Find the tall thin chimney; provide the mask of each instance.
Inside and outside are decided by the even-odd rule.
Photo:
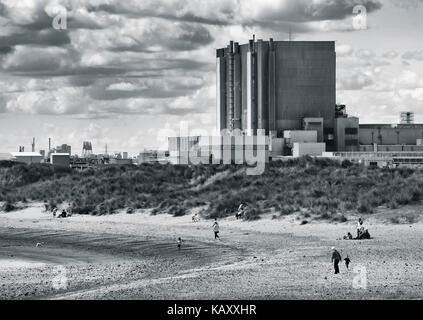
[[[49,152],[51,149],[51,138],[49,138]]]

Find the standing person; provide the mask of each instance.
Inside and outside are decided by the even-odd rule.
[[[237,220],[242,217],[242,216],[244,209],[244,205],[241,203],[236,214],[235,215],[235,216]]]
[[[363,222],[362,218],[359,218],[358,222],[357,223],[357,239],[359,239],[362,231],[364,230]]]
[[[217,218],[215,218],[215,220],[212,226],[214,233],[215,237],[215,241],[216,239],[220,239],[219,234],[218,236],[219,232],[219,225],[217,221]]]
[[[338,274],[339,272],[339,267],[338,265],[339,263],[342,259],[340,253],[334,248],[336,247],[332,247],[332,260],[331,260],[334,264],[335,274]]]
[[[179,237],[177,243],[178,249],[181,249],[182,240],[181,237]]]

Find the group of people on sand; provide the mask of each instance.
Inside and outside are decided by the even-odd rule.
[[[58,213],[58,208],[54,208],[52,212],[53,217],[61,218],[65,218],[69,216],[70,216],[66,210],[64,208],[61,213]]]
[[[365,229],[363,223],[364,222],[362,218],[359,218],[358,222],[357,223],[357,236],[354,238],[350,232],[347,233],[347,235],[343,236],[343,239],[346,240],[352,240],[354,239],[359,240],[366,239],[370,239],[370,234],[368,230],[369,229]]]
[[[361,218],[359,218],[357,224],[356,228],[357,230],[357,234],[355,238],[353,238],[352,234],[349,232],[342,238],[345,240],[350,240],[354,239],[359,240],[364,239],[370,239],[370,235],[368,230],[364,226],[364,220]],[[332,261],[334,266],[335,274],[339,274],[339,263],[342,259],[341,255],[340,254],[335,247],[332,247]],[[351,261],[348,255],[347,256],[344,260],[347,268],[348,269]]]

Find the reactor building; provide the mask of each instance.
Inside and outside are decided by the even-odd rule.
[[[331,41],[272,41],[255,40],[254,38],[246,44],[231,41],[227,47],[216,50],[217,66],[217,126],[218,132],[231,132],[238,129],[247,135],[259,135],[263,134],[273,137],[283,137],[283,130],[295,130],[314,129],[318,131],[319,140],[326,143],[327,147],[334,146],[334,140],[336,93],[336,60],[335,43]]]

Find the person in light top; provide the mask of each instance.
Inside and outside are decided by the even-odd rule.
[[[215,240],[218,239],[220,239],[219,234],[219,225],[217,221],[217,218],[215,218],[215,220],[212,226],[215,238]]]
[[[362,217],[361,219],[360,217],[357,223],[357,238],[359,238],[361,233],[364,232],[364,229]]]

